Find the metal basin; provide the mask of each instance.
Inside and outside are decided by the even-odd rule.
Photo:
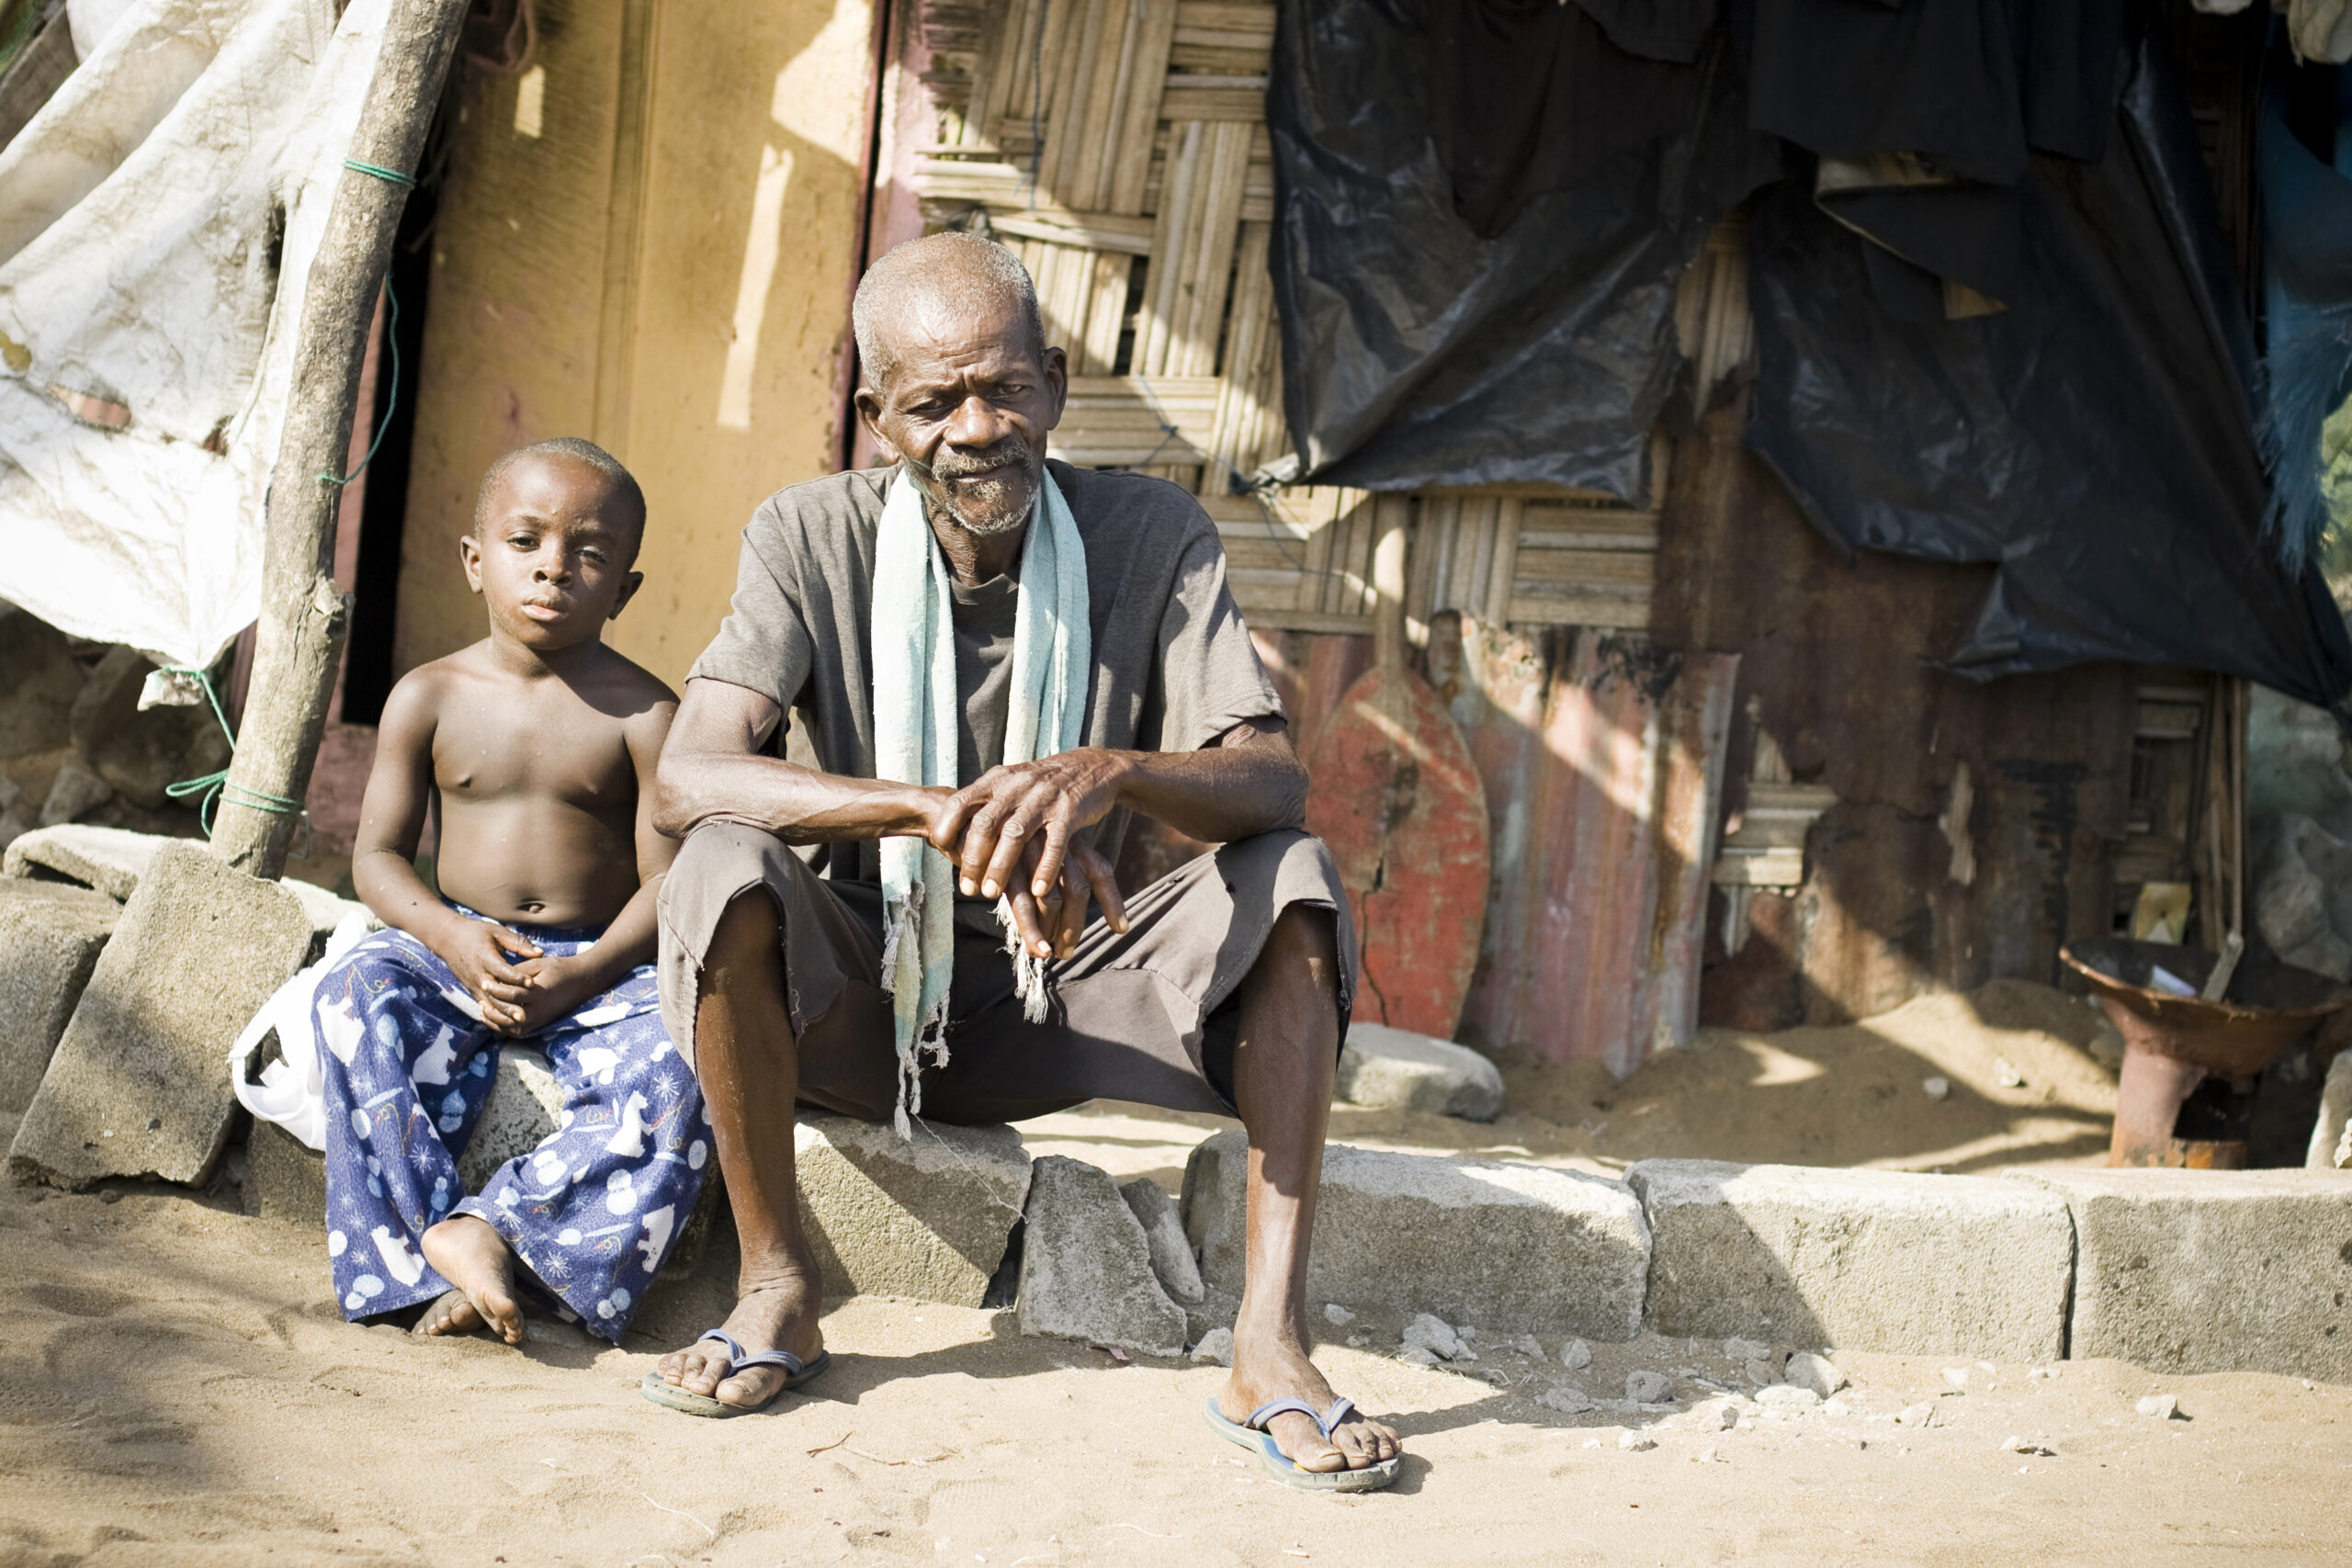
[[[2218,958],[2207,950],[2104,937],[2066,945],[2060,957],[2085,979],[2126,1042],[2109,1165],[2241,1168],[2246,1159],[2244,1140],[2192,1141],[2173,1136],[2180,1107],[2206,1075],[2248,1080],[2312,1032],[2327,1015],[2352,1001],[2352,989],[2314,972],[2290,965],[2246,961],[2239,966],[2222,1002],[2174,996],[2149,985],[2155,964],[2200,989]]]

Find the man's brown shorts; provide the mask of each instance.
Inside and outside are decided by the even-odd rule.
[[[1339,873],[1322,841],[1301,831],[1281,831],[1227,844],[1126,897],[1130,931],[1120,936],[1098,918],[1086,928],[1074,956],[1051,966],[1052,1008],[1042,1024],[1024,1019],[1001,934],[959,919],[945,1066],[923,1071],[922,1115],[965,1124],[1019,1120],[1103,1097],[1189,1111],[1233,1114],[1231,1064],[1238,1014],[1235,995],[1283,909],[1296,903],[1334,911],[1340,952],[1342,1033],[1355,983],[1354,946]],[[763,887],[780,914],[788,1010],[798,1043],[800,1100],[872,1122],[888,1119],[897,1100],[891,1001],[879,984],[883,908],[878,886],[824,879],[775,836],[744,825],[714,822],[693,832],[668,874],[660,897],[660,976],[663,1015],[678,1048],[692,1063],[700,971],[723,913],[737,897]]]

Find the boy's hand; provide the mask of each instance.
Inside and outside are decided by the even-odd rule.
[[[484,1021],[495,1029],[509,1030],[513,1020],[521,1018],[521,1008],[528,994],[526,975],[514,960],[539,962],[542,951],[527,938],[501,925],[458,917],[456,923],[426,943],[449,967],[483,1010]]]
[[[522,989],[514,1001],[499,1005],[500,1018],[492,1023],[503,1032],[519,1035],[531,1032],[571,1013],[597,991],[595,978],[578,959],[543,954],[518,964],[514,970],[522,978]],[[485,1020],[491,1021],[490,1008],[485,1006]]]

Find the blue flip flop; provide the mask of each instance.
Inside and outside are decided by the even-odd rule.
[[[1327,1439],[1357,1409],[1350,1399],[1339,1397],[1324,1414],[1296,1398],[1276,1399],[1258,1407],[1244,1423],[1236,1423],[1224,1416],[1215,1397],[1207,1402],[1203,1412],[1210,1428],[1235,1444],[1258,1450],[1261,1465],[1278,1483],[1303,1490],[1335,1493],[1358,1493],[1383,1489],[1396,1480],[1401,1455],[1367,1467],[1324,1472],[1304,1471],[1283,1452],[1265,1427],[1276,1415],[1298,1412],[1314,1420]]]
[[[764,1408],[783,1393],[801,1387],[823,1372],[830,1363],[830,1352],[820,1351],[814,1360],[805,1363],[792,1352],[779,1349],[749,1354],[724,1328],[715,1328],[700,1336],[696,1341],[716,1340],[726,1348],[731,1359],[728,1377],[759,1367],[775,1366],[786,1370],[786,1380],[768,1400],[752,1406],[732,1404],[670,1384],[658,1370],[646,1374],[640,1388],[645,1398],[665,1407],[698,1416],[722,1418],[747,1415]]]

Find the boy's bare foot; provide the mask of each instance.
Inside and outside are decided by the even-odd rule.
[[[1239,1424],[1262,1404],[1283,1398],[1297,1398],[1320,1410],[1328,1410],[1337,1395],[1312,1363],[1295,1334],[1279,1331],[1249,1331],[1237,1325],[1234,1368],[1218,1403],[1221,1413]],[[1267,1428],[1278,1447],[1300,1470],[1320,1473],[1363,1468],[1387,1461],[1402,1451],[1397,1433],[1387,1425],[1355,1413],[1326,1441],[1315,1421],[1294,1410],[1273,1417]]]
[[[749,1353],[779,1348],[792,1353],[804,1363],[814,1362],[823,1345],[819,1321],[822,1288],[812,1268],[805,1274],[791,1274],[741,1287],[737,1305],[723,1326]],[[705,1340],[664,1357],[658,1365],[663,1379],[672,1385],[734,1405],[755,1408],[773,1399],[788,1375],[781,1367],[763,1366],[729,1376],[730,1358],[725,1346],[715,1340]]]
[[[413,1332],[432,1336],[469,1333],[485,1326],[508,1345],[519,1345],[525,1337],[524,1317],[513,1293],[513,1252],[493,1226],[474,1216],[463,1213],[440,1222],[424,1231],[418,1244],[427,1262],[457,1289],[428,1306]]]

